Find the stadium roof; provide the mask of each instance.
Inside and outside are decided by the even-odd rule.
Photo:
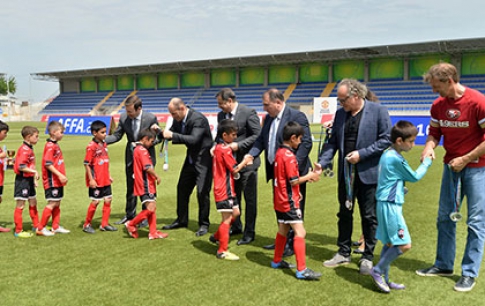
[[[227,68],[238,68],[277,65],[287,65],[313,62],[330,63],[341,60],[363,60],[394,57],[399,58],[409,58],[431,54],[460,54],[466,52],[474,52],[485,51],[485,38],[472,38],[474,39],[448,40],[407,44],[391,45],[344,49],[277,54],[229,58],[176,62],[132,66],[88,69],[37,73],[31,74],[34,79],[55,81],[65,79],[76,79],[86,77],[94,77],[133,74],[144,74],[168,72],[184,73],[190,71],[208,71],[212,69]]]

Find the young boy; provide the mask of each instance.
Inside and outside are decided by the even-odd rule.
[[[217,144],[214,150],[213,169],[214,194],[217,210],[221,213],[222,221],[216,233],[208,239],[214,242],[219,241],[219,246],[216,257],[220,259],[231,260],[239,260],[238,256],[228,251],[228,246],[230,234],[229,233],[231,225],[240,213],[235,191],[234,175],[244,168],[242,164],[238,165],[233,155],[232,149],[229,145],[237,138],[237,125],[233,120],[227,119],[220,122],[218,126],[218,137],[223,140],[223,143]]]
[[[51,121],[47,127],[49,135],[43,151],[42,166],[42,172],[43,184],[45,192],[45,196],[47,203],[43,211],[42,217],[37,229],[36,234],[40,236],[52,236],[56,233],[66,234],[71,232],[70,231],[59,225],[60,219],[60,206],[63,195],[64,187],[67,183],[68,180],[65,174],[65,165],[62,152],[58,143],[63,137],[65,128],[59,121]],[[47,223],[52,215],[52,229],[50,232],[46,227]]]
[[[32,147],[38,142],[39,132],[37,128],[30,126],[23,126],[21,133],[24,141],[17,151],[14,167],[15,177],[14,194],[14,198],[16,201],[16,207],[14,213],[14,219],[15,229],[14,236],[21,238],[29,238],[34,235],[30,232],[26,232],[22,230],[23,224],[22,213],[27,200],[29,204],[29,212],[33,225],[33,231],[35,232],[39,224],[38,217],[36,194],[37,180],[39,180],[39,175],[35,168],[35,155]]]
[[[7,152],[4,152],[0,146],[0,204],[2,201],[3,192],[4,178],[4,172],[6,164],[4,164],[4,162],[7,156]],[[0,120],[0,141],[4,140],[7,136],[8,130],[9,132],[9,127],[7,124]],[[0,232],[9,232],[10,230],[11,229],[0,226]]]
[[[89,197],[91,200],[83,227],[83,231],[93,235],[95,231],[91,224],[93,218],[99,203],[104,199],[101,224],[99,228],[102,231],[117,231],[117,228],[109,224],[109,220],[111,209],[112,191],[111,187],[112,179],[109,172],[109,160],[107,146],[105,142],[106,134],[106,125],[103,121],[97,120],[91,123],[91,131],[93,138],[86,148],[86,155],[84,161],[86,184],[89,189]]]
[[[311,170],[303,177],[299,177],[298,165],[295,152],[300,144],[304,131],[303,127],[296,122],[290,121],[284,126],[283,133],[283,142],[281,147],[277,151],[275,156],[274,171],[274,207],[278,224],[278,231],[275,241],[275,247],[273,260],[271,263],[271,268],[292,268],[294,266],[282,260],[288,232],[291,226],[295,234],[294,241],[294,249],[297,265],[296,277],[299,279],[310,280],[318,280],[322,274],[314,271],[306,267],[306,259],[305,240],[306,232],[304,226],[299,203],[301,199],[299,185],[308,181],[319,181],[319,175]]]
[[[372,269],[370,274],[379,290],[385,293],[389,293],[391,289],[398,290],[406,289],[404,285],[391,282],[389,279],[389,274],[390,264],[402,254],[411,248],[411,239],[402,212],[402,206],[404,202],[404,181],[415,182],[421,179],[424,175],[432,162],[431,156],[425,158],[415,172],[414,172],[400,153],[412,150],[418,132],[415,126],[410,122],[401,120],[396,123],[392,129],[390,136],[392,143],[391,147],[382,154],[379,164],[378,182],[376,194],[377,204],[376,211],[378,224],[376,232],[376,236],[384,245],[381,254],[379,263]]]
[[[138,238],[138,234],[136,226],[145,219],[148,219],[149,229],[149,233],[148,237],[150,240],[155,239],[159,239],[168,237],[168,234],[161,232],[156,229],[156,185],[160,185],[161,179],[155,171],[148,149],[153,145],[156,135],[151,129],[146,129],[139,132],[137,143],[133,153],[134,191],[134,196],[140,196],[142,203],[146,205],[146,209],[141,211],[135,218],[125,223],[128,234],[134,238]]]

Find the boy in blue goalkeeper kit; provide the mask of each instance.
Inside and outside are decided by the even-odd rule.
[[[384,244],[381,254],[379,263],[371,270],[371,275],[378,289],[385,293],[389,293],[391,289],[398,290],[406,289],[404,285],[391,282],[389,279],[389,274],[390,264],[402,254],[411,248],[411,239],[402,212],[402,206],[404,202],[404,181],[415,182],[421,179],[425,174],[432,162],[431,156],[426,157],[416,171],[412,169],[404,158],[400,153],[410,151],[413,147],[418,131],[412,123],[407,121],[398,121],[391,130],[391,138],[392,144],[390,148],[384,152],[380,159],[378,174],[378,181],[376,195],[377,205],[376,209],[378,224],[376,232],[376,238]]]

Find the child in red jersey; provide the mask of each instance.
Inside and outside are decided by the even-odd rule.
[[[275,241],[275,247],[273,260],[271,263],[272,268],[291,268],[294,266],[282,260],[284,250],[287,238],[287,234],[291,227],[295,233],[294,242],[294,251],[297,263],[296,277],[299,279],[312,280],[317,280],[321,277],[321,273],[315,272],[306,267],[306,260],[305,239],[306,233],[299,204],[301,195],[299,185],[308,181],[317,181],[320,177],[314,172],[310,171],[303,177],[299,177],[298,164],[295,152],[301,142],[302,135],[304,134],[304,129],[298,123],[290,121],[284,126],[283,133],[283,142],[281,147],[277,151],[275,156],[274,171],[274,207],[278,223],[278,231]]]
[[[14,198],[16,201],[16,207],[14,213],[14,219],[15,229],[14,236],[21,238],[29,238],[34,235],[30,232],[26,232],[22,230],[23,224],[22,213],[27,200],[29,204],[29,213],[32,220],[34,232],[37,228],[39,223],[38,216],[36,194],[37,180],[39,180],[39,175],[35,168],[35,155],[32,147],[38,142],[39,132],[37,128],[30,126],[24,126],[22,129],[21,134],[24,140],[17,152],[14,167],[15,177]]]
[[[63,137],[65,128],[59,121],[51,121],[47,127],[49,135],[43,151],[42,166],[42,172],[43,184],[45,192],[45,196],[47,203],[43,211],[42,217],[37,229],[36,234],[40,236],[52,236],[56,233],[66,234],[71,232],[70,231],[59,225],[60,219],[60,206],[63,195],[64,187],[67,183],[68,180],[66,176],[65,165],[62,152],[58,143]],[[50,232],[46,227],[47,223],[52,215],[52,229]]]
[[[210,237],[210,241],[219,241],[219,247],[216,255],[218,259],[233,260],[239,260],[238,256],[228,251],[229,233],[231,225],[240,213],[235,191],[234,175],[243,168],[243,164],[238,165],[233,155],[232,149],[229,145],[237,138],[237,132],[238,128],[235,121],[227,119],[220,122],[218,126],[218,130],[219,138],[225,142],[216,145],[214,150],[213,167],[214,194],[217,210],[222,215],[222,221],[216,233]]]
[[[7,165],[3,163],[6,162],[7,153],[6,151],[4,152],[0,146],[0,204],[2,201],[3,192],[4,176],[4,171],[6,166]],[[8,130],[9,132],[9,127],[7,124],[0,120],[0,141],[4,140],[7,136]],[[11,229],[0,226],[0,232],[9,232],[10,230]]]
[[[93,218],[99,203],[104,199],[101,224],[99,228],[102,231],[117,231],[117,228],[108,223],[111,211],[112,190],[111,187],[112,179],[109,172],[109,159],[107,150],[107,146],[105,142],[106,134],[106,125],[103,121],[97,120],[91,123],[91,131],[93,138],[86,148],[86,155],[84,161],[86,184],[89,189],[89,196],[91,200],[83,227],[83,231],[93,235],[95,231],[91,224]]]
[[[138,238],[138,234],[136,226],[145,219],[147,219],[149,224],[149,233],[148,237],[150,240],[155,239],[159,239],[168,237],[168,234],[161,232],[156,229],[156,185],[160,185],[161,179],[155,171],[152,160],[149,153],[148,148],[152,147],[156,136],[155,132],[149,129],[146,129],[139,132],[138,139],[133,154],[134,190],[134,195],[140,197],[142,202],[146,207],[146,209],[141,211],[135,218],[125,223],[128,234],[134,238]]]

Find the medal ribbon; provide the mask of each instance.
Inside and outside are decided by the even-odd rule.
[[[353,200],[353,189],[355,178],[355,172],[354,165],[350,163],[345,159],[344,164],[344,174],[345,184],[347,196],[347,200],[351,202],[352,204]]]
[[[453,193],[454,203],[454,212],[455,212],[459,213],[461,208],[462,203],[461,194],[461,189],[462,185],[461,178],[461,173],[454,173],[452,170],[450,165],[447,165],[449,174],[450,185],[450,189]]]

